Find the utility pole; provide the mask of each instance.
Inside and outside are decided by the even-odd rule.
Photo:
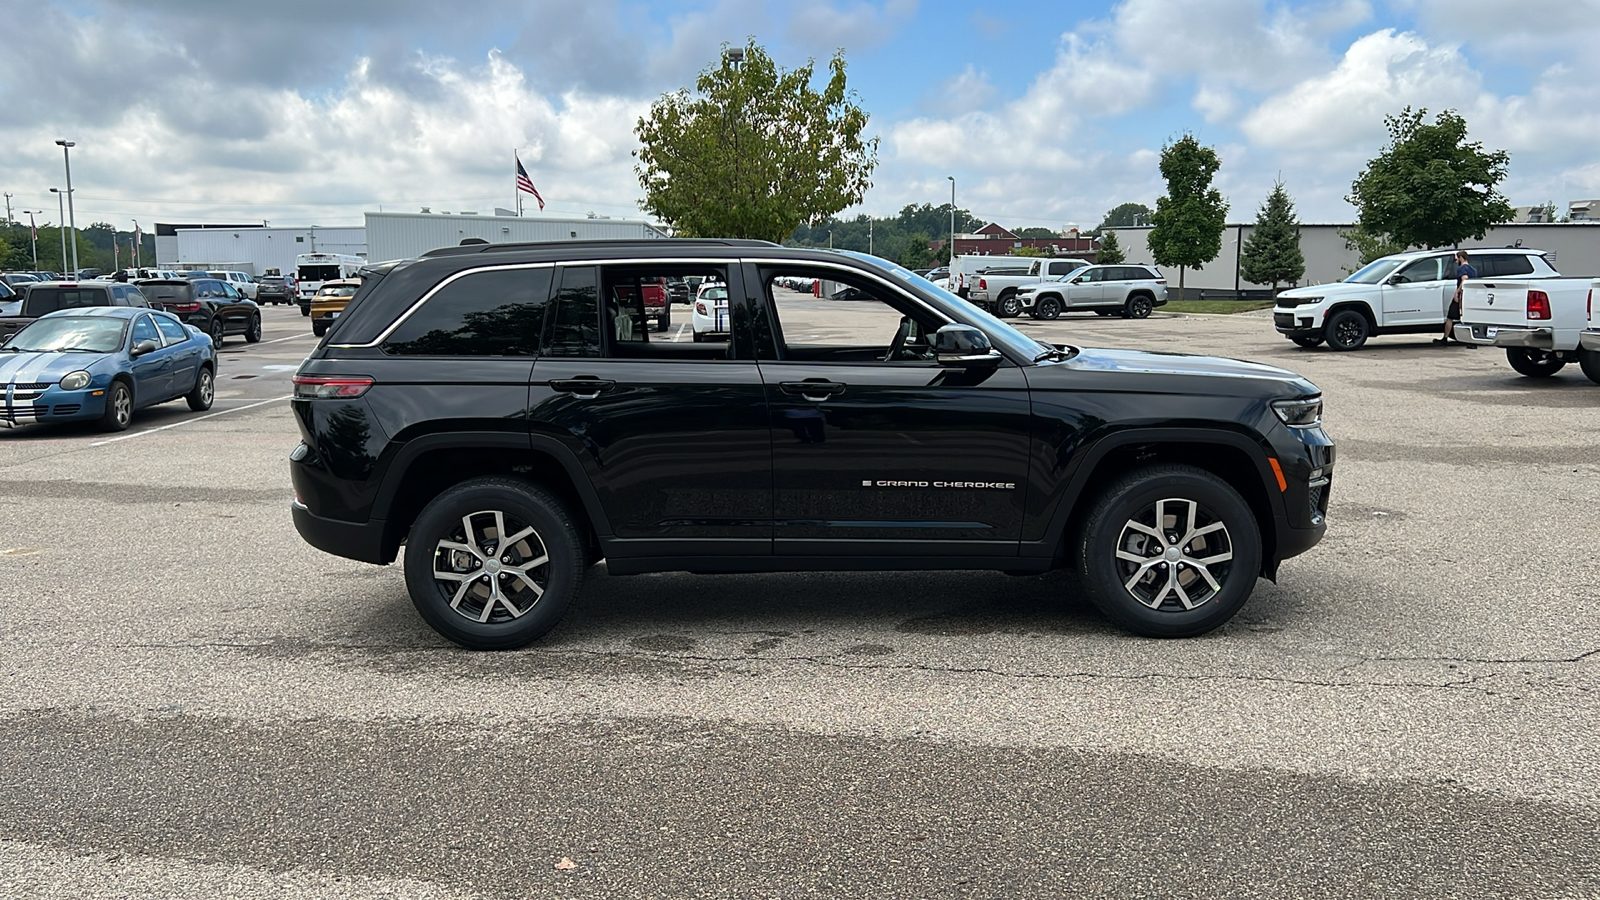
[[[4,195],[6,208],[6,222],[8,226],[14,223],[13,221],[11,209],[11,199],[13,195],[7,191]]]
[[[946,176],[951,184],[951,210],[950,241],[948,249],[948,260],[947,265],[953,265],[955,252],[956,192],[956,181],[953,176]]]
[[[24,210],[22,213],[28,215],[30,219],[30,232],[32,248],[33,270],[38,271],[37,241],[36,228],[34,217],[36,212],[42,214],[43,211]]]
[[[63,147],[66,184],[68,215],[73,235],[71,247],[72,257],[72,276],[76,279],[79,266],[77,243],[77,234],[75,224],[75,212],[73,208],[72,191],[70,172],[70,148],[76,145],[74,141],[56,140],[57,144]]]
[[[66,195],[62,189],[51,187],[50,192],[58,194],[58,229],[61,239],[62,268],[66,269],[68,261],[67,257],[66,238],[65,215],[63,199]],[[72,272],[72,279],[76,280],[76,272]]]

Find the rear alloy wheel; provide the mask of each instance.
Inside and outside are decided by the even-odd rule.
[[[1057,319],[1061,313],[1061,305],[1060,300],[1053,296],[1047,296],[1037,300],[1035,307],[1035,318],[1049,320]]]
[[[259,343],[262,339],[262,324],[259,316],[255,316],[251,320],[247,330],[245,334],[245,338],[248,343]]]
[[[516,479],[489,476],[457,484],[430,502],[411,528],[404,555],[408,592],[420,615],[445,638],[470,649],[494,650],[520,647],[548,633],[559,623],[581,587],[585,568],[583,544],[573,518],[558,499],[536,485]]]
[[[1149,296],[1141,294],[1128,298],[1125,305],[1125,313],[1128,318],[1140,319],[1147,318],[1151,313],[1154,307],[1153,301]]]
[[[1561,370],[1566,363],[1549,352],[1535,349],[1507,348],[1506,352],[1509,364],[1518,373],[1528,377],[1542,378],[1552,376]]]
[[[210,326],[210,333],[213,340],[214,344],[220,347],[223,343],[225,339],[225,322],[218,316],[213,316]]]
[[[207,410],[213,405],[215,388],[214,381],[214,376],[210,368],[202,366],[199,371],[193,389],[185,397],[189,407],[193,411],[199,412]]]
[[[996,305],[997,315],[1002,318],[1012,318],[1020,315],[1021,305],[1014,291],[1008,291],[999,297]]]
[[[1098,499],[1084,525],[1079,567],[1092,601],[1107,617],[1128,630],[1151,637],[1186,637],[1206,633],[1228,621],[1248,599],[1260,570],[1262,549],[1259,528],[1249,507],[1232,487],[1209,471],[1186,465],[1158,465],[1132,471],[1112,484]]]
[[[1370,333],[1370,326],[1365,316],[1355,309],[1345,309],[1334,313],[1328,319],[1325,326],[1325,338],[1330,348],[1339,351],[1349,351],[1359,349],[1366,341]]]
[[[1578,354],[1580,367],[1585,375],[1593,382],[1600,384],[1600,351],[1579,349]]]
[[[128,384],[119,380],[111,381],[105,397],[105,408],[100,421],[102,431],[117,432],[126,430],[130,426],[133,410],[133,399],[132,392]]]
[[[1322,344],[1324,340],[1322,336],[1318,335],[1316,336],[1291,336],[1291,341],[1300,347],[1309,349],[1314,348]]]

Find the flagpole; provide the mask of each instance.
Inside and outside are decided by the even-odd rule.
[[[521,213],[522,209],[521,204],[520,189],[518,188],[515,175],[513,180],[514,188],[514,208],[518,217],[521,217]],[[514,147],[514,172],[515,166],[519,164],[517,153]]]

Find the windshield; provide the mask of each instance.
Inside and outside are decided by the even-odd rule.
[[[37,320],[24,327],[2,346],[7,351],[88,351],[103,353],[117,351],[122,345],[126,321],[119,318],[93,317],[51,317]]]
[[[838,252],[868,263],[927,292],[938,296],[952,306],[963,310],[963,315],[980,326],[998,348],[1002,346],[1021,358],[1032,360],[1044,349],[1054,349],[1049,345],[1026,336],[1002,320],[971,304],[945,289],[899,265],[880,258],[859,252],[846,250]]]
[[[1383,258],[1370,263],[1345,279],[1344,283],[1369,284],[1378,284],[1406,261],[1401,259]]]
[[[358,289],[357,285],[337,285],[335,286],[325,287],[319,290],[317,296],[320,298],[345,298],[353,296]]]
[[[727,300],[727,292],[725,287],[717,286],[719,287],[710,287],[703,289],[700,295],[700,299],[723,300]]]
[[[301,265],[298,269],[298,280],[319,282],[337,279],[341,277],[341,271],[339,265]]]

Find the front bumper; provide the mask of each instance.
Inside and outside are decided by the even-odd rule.
[[[1589,329],[1580,333],[1580,347],[1585,350],[1600,352],[1600,329]]]
[[[1288,309],[1274,308],[1273,313],[1274,328],[1281,334],[1291,337],[1308,336],[1320,336],[1323,330],[1321,312],[1308,311],[1297,308]]]
[[[1554,350],[1554,328],[1520,325],[1492,325],[1473,323],[1457,323],[1453,330],[1454,337],[1460,342],[1489,346]]]
[[[9,425],[56,421],[68,421],[100,418],[104,413],[106,388],[94,387],[76,391],[63,391],[55,384],[42,390],[28,391],[8,391],[0,397],[0,424]]]

